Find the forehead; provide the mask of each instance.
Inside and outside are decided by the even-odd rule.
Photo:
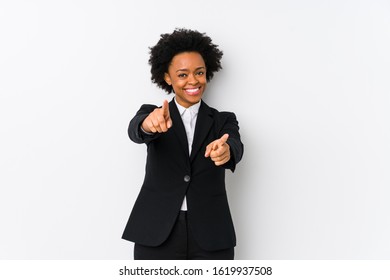
[[[170,67],[181,69],[189,69],[194,68],[205,67],[205,63],[202,56],[197,52],[184,52],[176,55],[172,58],[170,65]]]

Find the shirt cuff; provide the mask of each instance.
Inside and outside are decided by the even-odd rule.
[[[156,134],[151,132],[146,132],[142,127],[142,125],[140,125],[140,130],[144,133],[151,136],[152,135]]]

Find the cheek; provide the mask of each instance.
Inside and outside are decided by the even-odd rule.
[[[172,86],[175,88],[182,88],[185,84],[186,83],[181,80],[173,80],[172,82]]]
[[[201,83],[206,84],[207,82],[206,75],[202,75],[204,76],[199,77],[198,81]]]
[[[206,78],[202,78],[204,79],[200,79],[199,81],[203,86],[204,90],[205,89],[207,85],[207,81]]]

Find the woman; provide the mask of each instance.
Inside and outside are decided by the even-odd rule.
[[[234,259],[234,250],[236,240],[225,188],[225,169],[233,171],[243,155],[243,145],[240,139],[238,123],[234,114],[229,112],[220,112],[201,101],[207,85],[217,71],[222,69],[220,61],[223,54],[208,36],[197,31],[177,28],[172,34],[162,34],[157,44],[151,48],[150,64],[153,82],[168,93],[174,92],[175,96],[169,104],[166,99],[160,108],[154,105],[142,105],[130,123],[128,131],[130,139],[137,143],[145,143],[147,147],[146,175],[123,235],[124,239],[135,242],[134,251],[134,259]]]

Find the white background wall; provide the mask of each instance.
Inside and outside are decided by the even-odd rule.
[[[161,33],[171,32],[176,27],[192,28],[208,33],[224,52],[223,69],[210,84],[205,99],[208,105],[237,113],[245,146],[245,155],[235,174],[227,174],[228,192],[238,238],[237,259],[390,259],[390,146],[390,4],[387,0],[277,1],[117,1],[16,1],[0,1],[0,259],[132,259],[132,243],[121,240],[122,232],[143,179],[146,147],[132,143],[127,136],[128,122],[142,103],[161,104],[168,96],[151,84],[148,63],[148,47],[156,43]]]

